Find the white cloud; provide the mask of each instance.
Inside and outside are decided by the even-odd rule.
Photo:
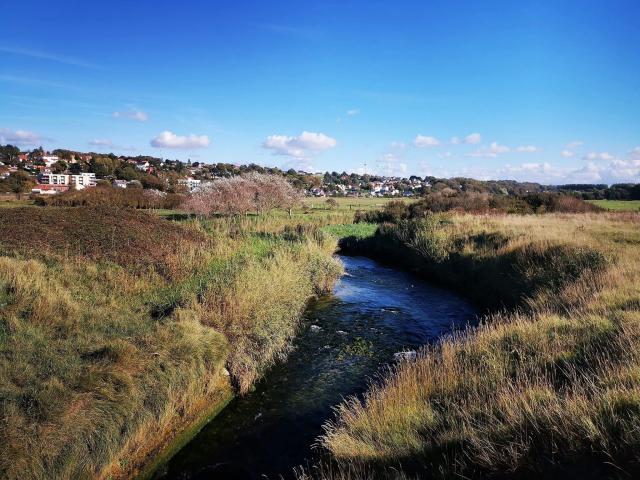
[[[565,150],[562,150],[561,155],[565,158],[570,158],[574,156],[575,154],[576,153],[571,150],[567,149],[563,149]]]
[[[262,144],[263,148],[271,150],[274,155],[283,155],[295,158],[306,158],[313,154],[335,147],[338,143],[335,139],[322,133],[309,132],[303,131],[299,136],[273,135],[269,136]]]
[[[358,109],[351,109],[346,112],[347,116],[355,116],[359,114],[360,112],[360,110]]]
[[[417,135],[412,143],[417,147],[423,148],[424,147],[432,147],[440,145],[440,141],[437,138],[430,136]]]
[[[469,153],[465,154],[466,157],[475,158],[496,158],[500,154],[509,152],[511,150],[509,147],[500,144],[496,142],[492,142],[489,147],[479,147],[476,151]]]
[[[477,151],[465,154],[465,157],[474,158],[496,158],[498,154],[483,149],[481,150],[477,150]]]
[[[438,157],[441,158],[450,158],[452,157],[452,153],[448,151],[438,154]]]
[[[114,111],[111,115],[115,118],[126,118],[137,121],[146,122],[149,118],[148,113],[140,110],[131,110],[127,111]]]
[[[592,161],[597,160],[606,161],[610,161],[616,159],[614,158],[616,157],[608,152],[589,152],[588,154],[584,156],[584,160]]]
[[[565,148],[570,149],[575,149],[583,145],[583,142],[581,141],[576,140],[576,141],[569,142],[565,147]]]
[[[490,146],[489,151],[492,153],[498,154],[502,153],[506,153],[510,151],[510,148],[506,146],[498,144],[497,142],[493,142]]]
[[[478,133],[472,133],[461,139],[460,137],[455,136],[450,138],[450,143],[453,145],[457,145],[462,143],[467,144],[477,144],[482,142],[482,136]]]
[[[628,159],[633,160],[640,160],[640,146],[639,146],[637,147],[636,147],[627,154]]]
[[[47,139],[31,131],[19,130],[14,131],[4,128],[0,128],[0,143],[5,143],[17,146],[34,145]]]
[[[528,145],[524,146],[520,146],[516,148],[517,153],[518,152],[527,153],[534,153],[539,152],[542,150],[538,147],[533,145]]]
[[[177,135],[170,131],[163,131],[156,137],[152,139],[150,143],[152,147],[161,148],[192,149],[208,147],[210,143],[210,139],[205,135],[198,136],[193,134],[182,136]]]
[[[476,144],[481,143],[482,139],[481,135],[478,133],[472,133],[470,134],[464,138],[463,143],[468,144]]]
[[[114,145],[112,141],[107,139],[94,139],[88,142],[88,144],[92,146],[97,146],[108,147],[112,148]]]

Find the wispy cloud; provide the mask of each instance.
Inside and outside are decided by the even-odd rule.
[[[0,128],[0,143],[5,143],[20,146],[35,145],[49,139],[33,132],[24,130],[12,130],[5,128]]]
[[[575,149],[581,147],[583,144],[583,142],[578,140],[574,140],[576,141],[572,141],[566,144],[565,148],[568,149]]]
[[[499,154],[506,153],[511,151],[510,147],[502,145],[497,142],[492,142],[489,147],[482,146],[475,151],[470,153],[465,154],[466,157],[477,158],[496,158]]]
[[[17,76],[11,75],[0,75],[0,81],[25,85],[41,86],[57,88],[74,89],[79,89],[75,86],[70,84],[55,82],[36,78]]]
[[[130,110],[128,111],[114,111],[111,115],[115,118],[126,118],[138,121],[145,122],[149,119],[149,115],[145,112],[140,110]]]
[[[158,148],[192,149],[200,148],[204,148],[210,145],[210,140],[207,135],[196,135],[192,134],[183,136],[177,135],[170,131],[164,131],[150,141],[151,146]]]
[[[542,149],[541,148],[534,145],[523,145],[525,146],[520,146],[516,148],[517,153],[518,152],[525,153],[536,153],[541,151]]]
[[[92,63],[86,62],[82,60],[41,51],[17,47],[5,46],[0,45],[0,51],[7,54],[23,56],[60,63],[67,65],[91,69],[102,69],[102,67]]]
[[[102,139],[98,138],[89,141],[88,143],[90,146],[107,148],[111,150],[127,151],[132,152],[139,151],[136,147],[129,145],[117,145],[112,141],[108,139]]]
[[[111,140],[105,139],[94,139],[90,141],[87,143],[91,146],[96,146],[113,148],[114,146],[113,142]]]
[[[440,145],[440,141],[436,137],[430,136],[426,136],[418,134],[413,141],[413,144],[417,147],[421,148],[428,147],[434,147]]]
[[[608,152],[588,152],[583,158],[584,160],[593,161],[597,160],[606,161],[610,161],[616,159],[614,158],[616,157]]]
[[[463,143],[464,144],[478,144],[482,142],[482,138],[481,134],[477,133],[471,133],[463,138],[457,137],[451,137],[450,143],[455,145]]]

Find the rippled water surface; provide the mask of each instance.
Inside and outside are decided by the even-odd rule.
[[[320,433],[323,422],[332,417],[332,407],[347,395],[363,393],[369,379],[383,366],[393,361],[393,353],[414,349],[453,329],[474,321],[476,311],[472,306],[457,295],[424,282],[409,274],[388,268],[367,258],[343,256],[346,273],[337,284],[332,294],[313,302],[305,314],[294,350],[284,362],[273,367],[250,394],[235,400],[197,435],[156,476],[160,478],[185,479],[281,478],[290,478],[292,468],[312,459],[315,453],[312,445]]]

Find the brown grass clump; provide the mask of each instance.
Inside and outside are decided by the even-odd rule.
[[[548,215],[544,216],[494,217],[453,216],[409,234],[400,232],[393,242],[387,237],[392,252],[417,252],[431,267],[424,271],[433,276],[452,268],[456,279],[465,282],[465,270],[456,267],[476,264],[473,281],[464,283],[465,289],[501,295],[491,284],[503,285],[504,293],[513,298],[516,289],[523,288],[516,309],[491,315],[477,327],[449,337],[424,349],[416,362],[399,364],[384,381],[373,386],[362,400],[351,399],[339,406],[336,420],[328,425],[322,443],[343,468],[364,471],[370,475],[395,466],[409,475],[465,478],[558,475],[598,478],[638,474],[640,458],[640,254],[640,217],[608,215]],[[321,475],[325,478],[340,478],[340,474]],[[479,235],[494,240],[476,242]]]
[[[81,256],[96,260],[113,262],[128,268],[140,268],[149,267],[165,271],[176,254],[195,248],[206,248],[208,239],[202,232],[163,220],[147,212],[107,207],[83,208],[30,208],[0,209],[0,252],[21,255],[27,258],[43,258],[50,255],[63,256]]]

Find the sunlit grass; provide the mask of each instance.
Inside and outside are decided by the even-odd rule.
[[[232,388],[243,394],[278,357],[286,353],[307,299],[330,288],[342,269],[332,257],[336,240],[315,232],[313,224],[300,228],[285,217],[244,220],[214,219],[167,223],[149,213],[124,210],[45,207],[0,212],[0,379],[0,478],[64,478],[131,477],[148,456],[171,440],[203,410],[226,400]],[[288,221],[292,234],[281,234]]]
[[[640,200],[590,200],[589,202],[599,206],[608,210],[619,211],[640,211]]]
[[[560,466],[570,477],[571,468],[588,465],[593,475],[622,471],[635,472],[640,450],[640,246],[638,235],[640,216],[629,214],[591,214],[583,215],[491,216],[449,216],[421,226],[390,228],[384,234],[401,242],[385,242],[384,235],[377,240],[377,250],[411,257],[411,266],[481,299],[491,292],[497,305],[501,299],[516,298],[517,310],[499,311],[486,318],[480,326],[458,333],[424,349],[416,362],[400,364],[384,381],[373,386],[362,400],[350,399],[339,407],[337,419],[328,425],[322,443],[339,463],[330,474],[320,473],[321,478],[345,478],[344,471],[381,472],[380,468],[404,468],[408,476],[415,472],[425,476],[468,478],[491,474],[504,475],[542,474]]]

